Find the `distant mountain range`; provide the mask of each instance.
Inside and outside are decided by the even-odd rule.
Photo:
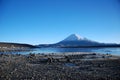
[[[63,47],[68,48],[70,48],[75,47],[73,48],[86,47],[120,47],[120,44],[112,43],[102,43],[88,39],[84,37],[82,37],[76,34],[73,34],[69,36],[63,40],[57,43],[53,44],[45,44],[33,45],[27,44],[13,43],[4,42],[0,42],[0,49],[5,49],[9,48],[7,49],[18,48],[30,48],[45,47],[58,47],[65,48]]]
[[[37,46],[42,47],[120,47],[120,44],[110,43],[102,43],[94,41],[91,40],[84,37],[82,37],[76,34],[72,34],[63,40],[57,43],[53,44],[41,44]]]
[[[34,48],[37,47],[29,44],[14,43],[4,42],[0,42],[0,48],[12,48],[19,47],[30,48]]]

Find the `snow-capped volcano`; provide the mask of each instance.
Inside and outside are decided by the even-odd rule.
[[[55,44],[58,46],[64,47],[69,46],[69,47],[72,46],[95,46],[100,45],[100,43],[95,41],[90,40],[84,37],[82,37],[76,34],[72,34],[63,40]]]
[[[63,40],[57,43],[53,44],[49,44],[45,45],[47,44],[39,45],[39,47],[106,47],[104,46],[108,47],[115,46],[120,46],[120,45],[114,44],[101,43],[88,39],[84,37],[82,37],[76,34],[72,34]]]
[[[77,34],[71,34],[71,35],[64,39],[63,41],[76,41],[81,40],[85,40],[87,38],[82,37]]]

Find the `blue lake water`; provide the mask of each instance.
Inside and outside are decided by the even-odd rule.
[[[32,51],[34,53],[54,53],[67,52],[94,52],[106,54],[106,53],[116,55],[120,55],[120,47],[116,47],[118,48],[37,48]]]
[[[42,53],[46,54],[51,53],[58,53],[71,52],[94,52],[99,53],[106,54],[106,53],[114,55],[119,55],[120,57],[120,47],[112,48],[107,48],[109,47],[105,48],[36,48],[32,50],[24,52],[11,52],[9,53],[18,54],[23,54],[36,53],[37,54],[38,53]],[[8,53],[10,52],[5,52]]]

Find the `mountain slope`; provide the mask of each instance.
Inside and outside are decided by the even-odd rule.
[[[30,48],[34,48],[37,47],[29,44],[27,44],[15,43],[4,42],[0,42],[0,48],[5,47],[9,48],[14,47],[25,47]]]
[[[100,45],[100,43],[95,41],[90,40],[86,38],[80,36],[76,34],[73,34],[69,36],[63,40],[57,43],[56,45],[59,46],[63,47],[67,46],[71,47],[70,46],[74,47],[72,46],[96,46]],[[101,42],[101,44],[102,44],[102,43]]]
[[[63,40],[55,44],[54,46],[61,47],[120,47],[120,45],[118,44],[108,43],[110,44],[106,43],[102,43],[90,40],[84,37],[82,37],[76,34],[73,34],[69,36]]]
[[[71,34],[71,35],[64,39],[63,41],[77,41],[87,39],[83,37],[82,37],[77,34]]]
[[[111,43],[107,44],[109,43],[102,43],[90,40],[84,37],[82,37],[76,34],[72,34],[63,40],[55,44],[47,44],[39,45],[39,47],[120,47],[120,44],[115,44]]]

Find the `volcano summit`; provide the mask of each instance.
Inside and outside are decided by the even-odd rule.
[[[41,47],[119,47],[120,45],[119,44],[111,43],[102,43],[88,39],[84,37],[80,36],[77,34],[71,34],[71,35],[59,42],[54,44],[48,44],[38,45]]]

